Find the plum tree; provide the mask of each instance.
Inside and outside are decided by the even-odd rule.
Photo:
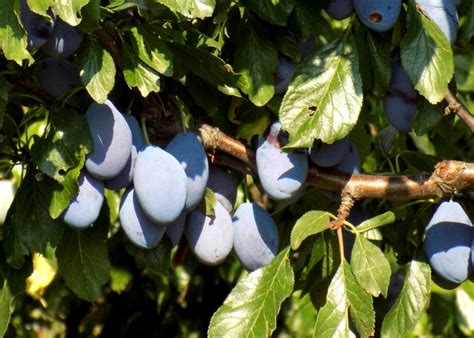
[[[209,175],[209,166],[206,153],[196,134],[192,132],[178,133],[166,147],[166,151],[175,157],[182,166],[187,176],[187,194],[185,208],[189,211],[195,208],[201,200],[204,194]]]
[[[174,221],[180,216],[185,206],[187,191],[187,177],[180,163],[169,153],[157,146],[149,144],[144,146],[138,153],[133,180],[136,195],[144,212],[150,220],[156,223],[165,225]]]
[[[28,48],[38,48],[42,46],[46,43],[48,39],[51,35],[55,24],[55,18],[51,17],[45,17],[34,12],[28,7],[27,0],[20,0],[20,6],[21,10],[20,14],[21,22],[27,34],[27,44]]]
[[[104,199],[104,189],[103,182],[96,179],[83,170],[80,174],[77,180],[78,187],[78,191],[62,214],[63,221],[72,228],[80,230],[84,229],[92,225],[98,218]]]
[[[209,177],[207,185],[215,194],[216,198],[229,213],[231,213],[233,209],[236,199],[237,189],[237,185],[234,177],[231,172],[225,169],[215,165],[210,165]]]
[[[130,156],[130,150],[132,147],[132,133],[123,115],[116,108],[111,101],[107,100],[104,104],[91,103],[85,115],[88,122],[94,144],[94,151],[87,156],[85,167],[91,175],[99,179],[111,179],[119,175],[122,170],[125,166]]]
[[[364,25],[373,30],[381,32],[387,31],[393,27],[397,21],[401,10],[401,0],[389,0],[385,1],[371,0],[354,0],[353,5],[358,17]]]
[[[259,140],[258,146],[256,152],[256,160],[258,176],[265,192],[272,198],[276,200],[282,200],[294,197],[302,188],[308,173],[308,158],[305,153],[296,151],[292,152],[281,152],[281,146],[285,144],[284,136],[281,130],[281,126],[280,122],[274,122],[269,128],[267,135]]]
[[[186,221],[185,233],[189,246],[197,258],[202,262],[208,265],[217,265],[223,262],[232,250],[234,238],[233,231],[232,219],[228,211],[218,202],[217,202],[214,208],[215,215],[206,215],[200,208],[196,208],[188,214]]]
[[[66,58],[73,54],[79,47],[82,41],[82,32],[76,27],[70,25],[62,20],[58,18],[55,23],[54,28],[51,34],[42,48],[48,55],[56,57],[61,57]]]
[[[109,180],[104,181],[105,187],[112,190],[118,190],[126,187],[130,185],[133,181],[133,177],[136,159],[137,158],[138,150],[142,148],[146,143],[146,141],[142,130],[137,120],[134,116],[130,115],[125,115],[125,119],[131,131],[132,137],[132,145],[129,157],[124,167],[119,174],[115,177]]]
[[[273,259],[278,251],[279,241],[279,234],[275,223],[267,211],[257,204],[247,202],[239,205],[232,218],[234,234],[234,250],[237,257],[243,266],[249,271],[253,271],[269,264]]]
[[[346,137],[331,144],[327,144],[322,142],[318,140],[314,142],[313,146],[309,152],[309,156],[312,162],[319,166],[324,167],[330,167],[334,166],[341,161],[346,154],[349,150],[350,144],[350,139]]]
[[[352,15],[354,11],[353,4],[353,0],[330,0],[326,9],[326,12],[333,18],[338,20],[342,20],[347,18]]]
[[[142,209],[134,192],[134,187],[129,187],[124,193],[121,200],[119,210],[119,214],[121,226],[129,240],[134,244],[145,249],[151,249],[157,246],[162,238],[166,228],[165,226],[156,224],[147,218]]]
[[[472,224],[468,216],[459,203],[454,201],[446,201],[441,203],[433,215],[426,228],[426,235],[423,243],[423,247],[432,268],[438,277],[451,283],[459,284],[467,280],[471,273]]]
[[[452,46],[456,40],[457,36],[458,24],[458,14],[455,1],[451,0],[416,0],[416,2],[427,15],[437,24],[448,40]]]
[[[42,60],[42,61],[35,65],[34,73],[42,89],[50,95],[54,97],[61,97],[73,88],[81,85],[79,73],[72,63],[62,58],[49,57]]]

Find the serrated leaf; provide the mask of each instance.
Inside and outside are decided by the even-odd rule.
[[[390,41],[378,38],[373,32],[367,31],[367,39],[368,53],[372,66],[370,72],[372,76],[372,89],[375,95],[380,97],[386,94],[389,84],[391,76],[391,68]]]
[[[62,0],[51,0],[52,6],[61,19],[67,23],[73,26],[77,26],[81,21],[81,8],[88,4],[89,0],[70,0],[66,1]]]
[[[319,31],[326,22],[322,17],[321,12],[321,3],[316,1],[295,0],[294,9],[292,15],[289,17],[291,18],[290,23],[295,25],[303,38],[304,39],[308,38],[313,31]]]
[[[139,269],[143,269],[154,275],[163,277],[167,278],[169,273],[169,269],[171,257],[171,251],[172,247],[171,243],[167,238],[163,238],[156,248],[152,249],[143,249],[136,246],[132,244],[127,242],[126,247],[127,252],[132,256],[133,256],[136,264]]]
[[[158,73],[143,62],[130,50],[127,47],[123,46],[124,65],[123,72],[124,77],[127,84],[130,88],[137,87],[143,97],[147,97],[150,92],[160,92],[160,77]]]
[[[418,254],[411,262],[408,269],[402,289],[394,305],[386,315],[382,324],[381,336],[393,338],[400,337],[405,337],[413,328],[422,312],[428,304],[430,292],[431,274],[430,268],[427,262]]]
[[[431,104],[423,98],[420,97],[423,102],[420,104],[418,104],[417,112],[412,122],[412,127],[414,131],[417,136],[421,136],[425,134],[439,123],[443,117],[443,114],[445,106],[442,102],[435,105]],[[420,99],[417,100],[420,101]]]
[[[88,124],[85,118],[74,111],[58,110],[51,114],[51,121],[48,130],[42,138],[34,143],[31,152],[31,157],[34,162],[42,172],[59,182],[63,182],[65,178],[65,172],[71,168],[77,166],[82,158],[87,154],[93,150],[93,143]]]
[[[243,21],[239,27],[236,50],[234,60],[236,71],[241,75],[239,81],[239,88],[246,94],[248,94],[250,100],[257,106],[263,106],[273,97],[274,93],[273,76],[277,68],[278,60],[278,53],[271,41],[258,27],[254,27],[251,21]]]
[[[48,245],[55,247],[62,235],[63,231],[63,224],[50,218],[45,200],[40,190],[36,181],[35,173],[29,172],[24,179],[15,195],[14,200],[7,214],[3,230],[3,245],[7,262],[13,267],[19,269],[24,263],[24,257],[32,251],[44,253]]]
[[[290,250],[289,247],[278,254],[268,266],[257,270],[251,273],[240,281],[234,288],[224,302],[224,304],[213,314],[208,331],[208,337],[266,337],[270,336],[276,326],[276,319],[282,303],[287,298],[288,298],[293,290],[294,280],[294,274],[289,262],[289,254]]]
[[[33,62],[33,58],[26,48],[27,46],[27,39],[26,34],[19,22],[18,17],[14,10],[15,1],[3,1],[0,7],[0,48],[7,59],[15,61],[17,64],[21,65],[23,60],[28,60],[29,62]],[[17,13],[19,13],[19,8],[17,8]]]
[[[391,271],[390,265],[380,248],[375,245],[361,235],[357,235],[355,241],[352,251],[350,264],[354,275],[362,288],[374,297],[378,297],[380,293],[386,298],[390,281]]]
[[[89,37],[84,37],[83,42],[81,45],[81,51],[78,57],[78,66],[82,83],[85,85],[88,92],[95,101],[99,103],[104,103],[108,95],[114,86],[116,69],[111,55],[99,45],[97,41]]]
[[[85,230],[73,230],[69,228],[64,224],[65,230],[64,234],[56,250],[56,255],[58,263],[58,272],[64,279],[68,287],[80,298],[90,301],[97,299],[101,294],[101,287],[108,281],[109,277],[110,263],[106,244],[108,225],[108,213],[103,211],[108,209],[103,207],[99,220],[92,227]]]
[[[351,316],[361,336],[366,337],[374,334],[375,322],[375,313],[373,309],[372,300],[371,296],[364,292],[355,279],[347,262],[343,260],[332,280],[328,290],[326,303],[319,311],[315,324],[314,337],[347,337],[350,335],[348,310],[350,310]]]
[[[291,235],[291,247],[293,250],[297,250],[301,244],[306,238],[310,236],[321,232],[325,230],[329,227],[330,223],[330,213],[323,211],[309,211],[303,215],[300,219],[298,219],[292,230]]]
[[[8,94],[11,88],[10,84],[4,77],[0,75],[0,129],[2,129],[3,125],[5,110],[8,100]]]
[[[286,25],[287,18],[293,9],[295,0],[274,0],[270,1],[252,0],[245,0],[242,1],[245,5],[253,10],[260,18],[273,24],[282,25]]]
[[[361,233],[369,231],[373,229],[381,227],[392,223],[395,222],[396,218],[395,214],[390,211],[388,211],[384,213],[376,216],[364,221],[357,226],[357,230]]]
[[[154,35],[149,33],[147,27],[137,26],[133,26],[131,30],[134,48],[140,60],[156,71],[166,76],[170,76],[173,75],[172,53],[164,42]]]
[[[215,6],[215,0],[158,0],[160,1],[154,0],[163,4],[168,7],[172,10],[177,12],[186,17],[191,18],[198,18],[203,19],[212,16]]]
[[[415,1],[411,1],[409,6],[407,22],[408,28],[400,44],[402,64],[416,90],[427,99],[430,103],[435,104],[441,101],[444,97],[448,90],[448,85],[452,78],[454,73],[454,68],[453,53],[450,45],[447,39],[436,23],[427,18],[425,15],[417,11]]]
[[[279,114],[283,129],[289,132],[290,142],[285,148],[306,147],[311,147],[315,139],[320,139],[326,143],[331,143],[346,136],[357,122],[362,105],[363,98],[361,77],[359,71],[358,57],[354,37],[349,29],[342,38],[328,45],[306,60],[296,68],[294,76],[285,95],[281,105]]]

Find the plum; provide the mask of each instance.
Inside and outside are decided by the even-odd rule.
[[[350,139],[346,137],[331,144],[327,144],[317,140],[314,142],[313,146],[310,151],[309,155],[312,162],[321,167],[330,167],[334,166],[341,161],[348,151],[350,146]]]
[[[99,215],[104,199],[104,189],[103,182],[96,179],[83,170],[78,177],[77,182],[78,186],[78,190],[68,206],[63,213],[62,216],[63,221],[72,228],[80,230],[88,227],[96,221]]]
[[[147,218],[142,209],[136,197],[133,187],[129,187],[124,193],[122,197],[119,209],[119,214],[121,225],[128,239],[135,245],[145,249],[150,249],[156,247],[163,236],[166,228],[165,226],[156,224]]]
[[[166,151],[175,157],[182,166],[187,176],[187,186],[186,209],[189,211],[195,208],[201,200],[204,194],[209,175],[209,166],[206,152],[203,146],[200,142],[196,134],[192,132],[178,133],[166,147]]]
[[[436,274],[444,280],[451,283],[459,284],[467,280],[471,272],[471,248],[473,235],[472,228],[472,224],[468,216],[459,203],[454,201],[446,201],[441,203],[427,225],[425,238],[423,243],[423,247],[430,265]]]
[[[265,193],[269,195],[272,199],[279,200],[289,199],[297,195],[305,182],[308,172],[308,157],[305,153],[296,151],[292,152],[282,152],[280,147],[286,143],[285,136],[281,131],[281,126],[280,122],[276,122],[271,125],[268,134],[259,140],[256,155],[257,173]]]
[[[409,77],[401,62],[401,59],[399,53],[396,53],[392,60],[391,75],[388,91],[390,94],[403,97],[409,100],[416,100],[417,93],[409,78]]]
[[[85,166],[89,173],[96,178],[105,180],[113,178],[120,174],[120,173],[125,166],[130,156],[130,152],[132,145],[132,134],[129,126],[124,117],[116,108],[111,101],[107,100],[104,104],[91,103],[85,115],[89,125],[94,145],[94,151],[87,156]]]
[[[130,155],[127,161],[125,166],[119,174],[115,177],[111,179],[104,182],[105,187],[112,190],[118,190],[124,188],[128,186],[132,183],[135,165],[138,149],[141,149],[146,142],[143,132],[137,120],[134,116],[130,115],[125,115],[125,119],[127,123],[130,128],[132,135],[132,145]]]
[[[186,220],[185,233],[190,247],[193,252],[200,261],[208,265],[217,265],[224,261],[231,251],[234,243],[233,228],[232,219],[228,211],[217,201],[214,209],[215,215],[211,216],[205,215],[201,209],[197,208],[189,213]]]
[[[444,34],[451,45],[453,45],[456,40],[457,36],[458,22],[458,15],[456,5],[453,0],[416,0],[417,5],[436,23]]]
[[[237,185],[235,180],[231,172],[227,170],[217,166],[211,164],[210,169],[209,177],[207,185],[215,194],[216,198],[226,209],[230,213],[233,209],[235,203],[237,192]]]
[[[394,26],[398,19],[401,9],[402,0],[388,0],[384,1],[376,0],[354,0],[353,5],[358,17],[365,26],[372,30],[380,32],[388,31]]]
[[[38,48],[44,45],[52,34],[55,23],[55,17],[45,17],[34,12],[30,10],[26,0],[20,0],[20,18],[22,25],[25,30],[27,34],[27,48]]]
[[[187,213],[184,209],[183,211],[178,218],[174,221],[170,223],[166,224],[166,232],[165,230],[166,235],[170,238],[173,246],[174,247],[178,245],[184,232],[184,230],[186,222]]]
[[[82,41],[82,32],[76,27],[70,25],[62,20],[58,18],[54,26],[52,33],[45,44],[41,47],[48,55],[56,57],[61,57],[66,58],[74,53],[79,47]]]
[[[62,58],[48,57],[39,62],[34,69],[34,73],[38,81],[41,88],[50,95],[57,98],[62,96],[73,88],[82,85],[78,71],[72,63]]]
[[[269,264],[278,252],[279,238],[278,231],[275,223],[266,210],[254,203],[247,202],[240,205],[235,212],[233,217],[234,239],[234,247],[235,253],[243,266],[248,270],[253,271]]]
[[[383,99],[383,105],[385,114],[389,122],[392,126],[400,131],[405,132],[410,132],[412,129],[412,121],[416,114],[417,110],[416,104],[416,100],[410,99],[404,96],[397,95],[393,95],[389,93]]]
[[[342,20],[347,18],[352,15],[354,11],[353,4],[353,0],[329,0],[328,7],[327,5],[326,11],[331,17],[338,20]]]
[[[335,169],[336,169],[343,172],[350,173],[360,173],[360,161],[356,146],[350,140],[349,145],[347,151],[340,162],[336,164]]]
[[[187,177],[180,163],[169,153],[157,146],[149,144],[144,146],[138,153],[133,180],[136,195],[143,210],[147,217],[152,221],[156,223],[165,225],[174,221],[179,217],[185,206],[187,191]]]
[[[280,55],[279,59],[277,71],[274,76],[274,86],[276,94],[281,94],[285,93],[288,88],[290,81],[292,78],[296,67],[295,63],[286,57]]]

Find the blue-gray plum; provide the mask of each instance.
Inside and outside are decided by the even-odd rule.
[[[185,233],[190,247],[193,252],[200,261],[209,265],[217,265],[224,261],[231,251],[234,243],[233,228],[232,219],[228,211],[217,201],[214,209],[215,215],[211,216],[206,215],[200,208],[196,208],[187,215],[186,222]]]
[[[397,21],[401,10],[401,0],[387,0],[383,1],[377,0],[354,0],[353,5],[358,17],[365,26],[372,30],[380,32],[387,31],[393,27]]]
[[[417,93],[413,85],[412,85],[408,75],[401,62],[400,56],[398,53],[392,58],[391,77],[388,90],[389,94],[403,97],[409,100],[416,100]]]
[[[274,76],[274,86],[276,94],[281,94],[285,93],[288,88],[291,79],[292,79],[296,66],[294,62],[287,58],[282,55],[279,59],[277,70]]]
[[[306,153],[297,151],[289,152],[282,152],[281,147],[286,143],[285,134],[281,132],[281,126],[280,122],[275,122],[270,127],[269,131],[266,136],[260,139],[258,145],[256,153],[256,160],[258,176],[265,193],[269,195],[272,199],[279,200],[289,199],[297,195],[300,190],[303,186],[308,173],[308,157]]]
[[[348,173],[356,173],[354,174],[360,173],[360,161],[356,146],[350,140],[349,145],[347,151],[340,162],[336,164],[335,169]]]
[[[200,142],[196,134],[192,132],[178,133],[166,147],[166,151],[175,157],[182,166],[187,176],[187,185],[186,210],[190,211],[198,205],[204,194],[209,175],[209,165],[206,152],[203,146]]]
[[[471,248],[473,235],[472,234],[472,224],[468,216],[459,203],[454,201],[446,201],[441,203],[432,217],[427,226],[423,247],[431,267],[439,277],[449,282],[459,284],[465,281],[470,276],[471,270]]]
[[[142,248],[149,249],[156,247],[163,236],[166,228],[165,226],[156,224],[147,218],[142,209],[135,195],[133,187],[129,187],[124,193],[122,197],[119,209],[119,214],[121,226],[129,240],[134,244]]]
[[[275,223],[267,211],[255,203],[242,203],[235,212],[233,217],[234,239],[234,251],[239,260],[246,270],[253,271],[269,264],[278,252],[279,238],[278,231]]]
[[[27,48],[38,48],[45,44],[52,33],[54,26],[55,22],[54,18],[50,17],[45,17],[34,12],[30,10],[26,0],[20,0],[20,17],[22,25],[25,30],[27,34]]]
[[[62,58],[49,57],[40,61],[34,68],[34,73],[38,81],[40,86],[45,92],[54,97],[61,97],[73,88],[82,85],[78,71],[72,63]]]
[[[57,57],[61,57],[66,58],[74,53],[79,47],[82,41],[82,32],[76,27],[72,26],[58,18],[54,26],[52,33],[45,44],[41,47],[48,55]]]
[[[353,4],[353,0],[329,0],[328,7],[327,5],[326,11],[331,17],[338,20],[342,20],[347,18],[352,15],[354,11]]]
[[[330,167],[334,166],[342,160],[345,155],[348,151],[350,146],[350,142],[349,138],[345,137],[343,139],[336,141],[331,144],[327,144],[317,140],[314,143],[309,154],[310,158],[312,162],[321,167]]]
[[[166,234],[170,239],[172,243],[173,247],[177,246],[179,243],[184,232],[184,230],[186,222],[187,213],[184,209],[183,211],[178,218],[174,221],[170,223],[166,224]]]
[[[89,125],[94,145],[94,151],[87,156],[85,166],[89,173],[96,178],[106,180],[111,179],[119,175],[122,170],[125,166],[130,156],[130,152],[132,145],[132,133],[124,117],[108,99],[104,104],[91,103],[85,115]]]
[[[383,99],[384,112],[389,122],[392,126],[400,131],[405,132],[410,132],[412,129],[412,121],[417,111],[416,100],[410,99],[406,97],[398,95],[387,94]]]
[[[115,177],[111,179],[104,182],[105,187],[112,190],[118,190],[124,188],[128,186],[132,183],[134,171],[138,150],[141,149],[146,142],[143,132],[137,120],[134,116],[130,115],[125,115],[125,119],[127,123],[130,128],[132,135],[132,145],[130,155],[127,161],[125,166],[119,174]]]
[[[216,198],[226,209],[229,213],[232,212],[235,203],[237,191],[237,185],[235,179],[230,171],[220,167],[211,164],[210,169],[209,177],[207,185],[215,194]]]
[[[456,5],[453,0],[416,0],[417,5],[436,23],[444,34],[451,45],[453,45],[456,40],[457,36],[458,22],[458,15]]]
[[[165,225],[174,221],[179,217],[185,206],[187,191],[187,177],[180,163],[169,153],[157,146],[149,144],[144,146],[138,153],[133,180],[136,195],[144,212],[153,222]]]
[[[69,205],[62,214],[63,221],[71,227],[78,230],[87,228],[97,220],[104,200],[104,189],[103,182],[92,177],[86,171],[82,171],[77,179],[78,191],[71,201]]]

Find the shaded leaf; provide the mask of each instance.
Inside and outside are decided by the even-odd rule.
[[[123,46],[124,63],[124,67],[123,72],[125,80],[127,84],[130,88],[134,87],[138,88],[142,96],[145,97],[151,92],[160,92],[160,77],[158,73],[143,62],[130,50],[127,47]]]
[[[248,7],[252,9],[259,16],[264,20],[274,24],[285,25],[287,20],[288,15],[292,12],[295,0],[264,1],[258,0],[243,0],[242,2]]]
[[[372,77],[372,89],[375,95],[380,97],[386,94],[389,84],[391,76],[391,68],[390,41],[378,38],[375,34],[368,30],[367,35],[368,54],[371,62],[371,68],[370,73]]]
[[[461,23],[459,28],[457,42],[458,42],[466,47],[472,47],[473,43],[472,39],[474,35],[474,1],[463,1],[459,9],[459,13],[462,13],[463,15],[460,20]]]
[[[330,213],[323,211],[309,211],[303,215],[300,219],[298,219],[292,230],[291,235],[291,248],[294,250],[298,249],[301,244],[306,238],[310,236],[321,232],[325,230],[329,227],[330,223]]]
[[[10,84],[4,77],[0,75],[0,129],[2,129],[3,125],[5,110],[7,104],[8,98],[8,94],[11,88]]]
[[[172,248],[171,243],[165,236],[160,242],[157,247],[151,249],[143,249],[136,246],[128,242],[125,247],[128,253],[133,256],[138,268],[143,269],[154,275],[164,277],[168,277],[171,257],[171,250]]]

